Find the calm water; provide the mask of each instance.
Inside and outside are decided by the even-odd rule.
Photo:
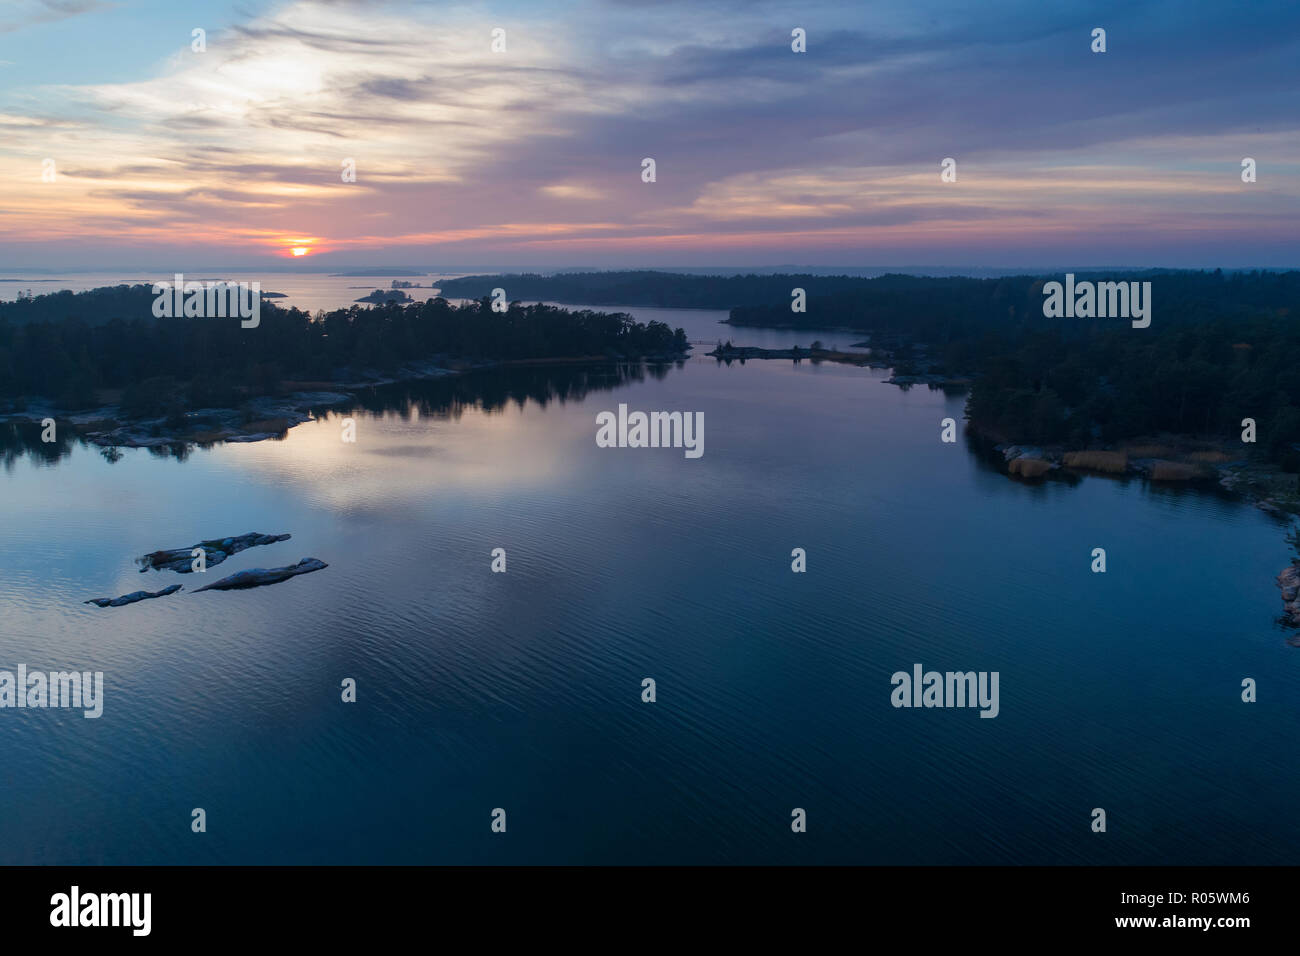
[[[0,863],[849,862],[910,863],[1293,863],[1299,840],[1300,651],[1286,645],[1273,578],[1288,557],[1282,529],[1252,507],[1221,498],[1099,478],[1026,486],[1003,477],[964,446],[939,443],[938,420],[961,417],[962,398],[882,385],[883,371],[771,361],[723,367],[701,356],[653,376],[597,368],[501,373],[370,395],[356,410],[358,442],[341,443],[339,414],[293,429],[284,441],[196,450],[184,462],[129,449],[116,464],[83,446],[50,465],[20,454],[0,474],[0,667],[104,670],[107,703],[99,721],[68,711],[0,711]],[[131,559],[148,551],[251,530],[293,533],[292,541],[237,554],[206,577],[320,557],[329,569],[257,591],[191,594],[196,576],[137,572]],[[976,710],[892,709],[890,675],[920,662],[928,669],[1000,671],[1000,716],[979,720]],[[705,454],[595,447],[595,414],[623,402],[633,409],[705,412]],[[728,330],[716,314],[633,309],[641,318],[666,317],[701,341],[804,345],[812,335]],[[176,596],[103,611],[80,601],[184,582]],[[1107,549],[1109,573],[1090,574],[1090,550]],[[1106,808],[1110,832],[1090,833],[1091,808]],[[507,549],[508,573],[489,573],[490,550]],[[1242,677],[1258,680],[1259,703],[1240,702]],[[790,833],[791,808],[808,810],[808,833]],[[791,548],[807,549],[808,573],[790,573]],[[359,702],[340,703],[342,678],[357,679]],[[507,809],[508,833],[490,833],[492,808]],[[207,810],[208,833],[190,832],[191,808]],[[657,680],[658,702],[641,703],[641,678]]]

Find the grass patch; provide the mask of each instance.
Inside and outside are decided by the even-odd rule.
[[[1128,457],[1137,459],[1146,458],[1155,458],[1159,459],[1170,458],[1176,455],[1175,449],[1170,446],[1158,444],[1139,444],[1126,446],[1124,450]]]
[[[1181,462],[1159,461],[1153,463],[1150,473],[1150,478],[1154,480],[1167,481],[1188,481],[1203,476],[1203,471],[1198,465]]]
[[[1094,451],[1067,452],[1064,456],[1064,464],[1069,467],[1116,474],[1122,474],[1127,470],[1128,460],[1127,454],[1122,451]]]
[[[1008,466],[1009,474],[1030,478],[1040,477],[1052,469],[1051,461],[1036,459],[1018,458],[1011,461]]]

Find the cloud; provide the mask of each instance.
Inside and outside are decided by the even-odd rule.
[[[157,242],[160,215],[188,224],[185,241],[227,241],[255,255],[292,235],[314,234],[338,248],[574,249],[585,243],[762,247],[776,243],[905,242],[995,240],[1079,231],[1095,238],[1137,221],[1174,233],[1219,223],[1227,241],[1273,243],[1299,209],[1298,12],[1282,3],[1255,17],[1161,2],[1049,8],[1020,0],[987,6],[927,1],[874,6],[693,3],[686,14],[669,16],[641,3],[576,3],[548,11],[529,6],[509,12],[405,4],[296,0],[209,37],[205,54],[183,47],[148,74],[117,82],[11,90],[0,98],[0,175],[38,187],[8,202],[0,237],[72,235]],[[1247,154],[1260,160],[1261,180],[1243,196],[1236,163]],[[63,173],[55,184],[37,184],[41,158],[54,157]],[[1108,24],[1109,53],[1089,52],[1091,26]],[[788,36],[795,22],[808,30],[808,53],[792,53]],[[941,184],[938,163],[947,155],[958,159],[958,183]],[[507,30],[507,53],[492,53],[490,30]],[[639,179],[644,156],[656,158],[657,182]],[[342,182],[341,164],[353,160],[358,181]]]
[[[106,0],[8,0],[5,20],[0,20],[0,34],[12,32],[34,25],[55,22],[95,11],[111,9],[114,5]],[[9,61],[0,61],[0,64],[9,65]]]

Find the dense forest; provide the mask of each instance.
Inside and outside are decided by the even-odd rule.
[[[454,306],[439,298],[413,304],[344,309],[315,316],[262,302],[259,327],[244,329],[237,318],[153,318],[151,286],[138,284],[75,294],[64,292],[0,305],[0,401],[42,396],[74,409],[95,405],[97,389],[123,389],[123,409],[132,415],[174,409],[176,396],[188,407],[229,406],[250,393],[274,393],[285,380],[331,381],[345,379],[353,369],[389,373],[408,362],[445,357],[463,361],[533,359],[603,356],[613,358],[660,357],[685,354],[686,334],[660,322],[638,323],[625,313],[606,313],[513,303],[505,313],[493,312],[487,299]]]
[[[1045,320],[1043,284],[1064,279],[1060,274],[1047,276],[1028,275],[997,278],[931,278],[897,275],[851,280],[847,288],[824,288],[820,278],[801,276],[774,277],[784,279],[782,293],[764,304],[732,307],[729,320],[733,325],[790,327],[815,329],[848,328],[874,332],[891,331],[930,341],[970,337],[988,331],[1011,334],[1041,331],[1054,321],[1064,335],[1096,325],[1125,325],[1117,320]],[[1075,273],[1076,281],[1150,281],[1155,308],[1151,332],[1217,318],[1285,315],[1300,304],[1300,272],[1222,272],[1153,270],[1139,272]],[[792,313],[790,291],[795,279],[808,280],[806,312]]]

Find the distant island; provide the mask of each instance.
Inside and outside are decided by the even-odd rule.
[[[404,269],[386,269],[384,270],[371,270],[349,271],[329,274],[332,277],[421,277],[429,274],[423,271]]]
[[[412,297],[400,288],[394,288],[387,290],[376,289],[371,293],[353,300],[358,303],[386,304],[391,303],[408,303],[413,301]]]
[[[815,341],[808,347],[793,346],[788,348],[765,348],[733,345],[729,339],[726,343],[719,342],[715,349],[705,354],[727,363],[734,361],[743,363],[747,360],[790,359],[797,361],[808,360],[815,363],[825,361],[856,365],[872,365],[885,368],[885,363],[874,359],[868,352],[849,352],[824,348],[820,341]]]

